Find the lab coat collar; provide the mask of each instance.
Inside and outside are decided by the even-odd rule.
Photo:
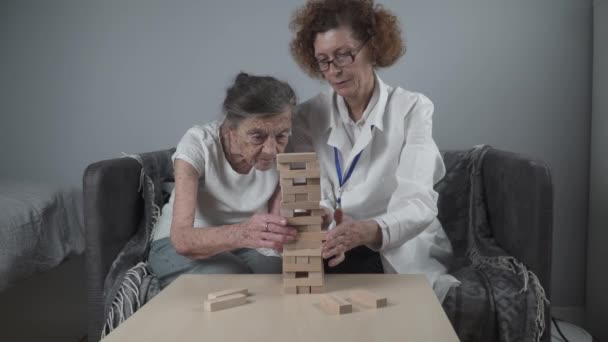
[[[347,166],[354,157],[368,145],[372,137],[372,130],[377,128],[383,132],[385,114],[388,96],[388,89],[386,85],[376,73],[374,73],[376,80],[376,86],[379,90],[379,97],[373,109],[369,114],[364,126],[365,128],[361,133],[350,154],[347,159]],[[339,96],[333,90],[331,91],[330,116],[329,129],[331,129],[327,143],[331,146],[338,148],[341,152],[346,150],[346,146],[348,138],[344,129],[340,129],[342,124],[340,115],[338,111],[337,101]]]

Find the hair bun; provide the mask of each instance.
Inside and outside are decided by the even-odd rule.
[[[246,80],[250,77],[250,75],[244,72],[240,72],[237,76],[235,80],[235,83],[239,83],[242,82]]]

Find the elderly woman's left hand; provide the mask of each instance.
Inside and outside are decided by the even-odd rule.
[[[344,221],[328,232],[327,239],[322,246],[322,255],[324,259],[333,258],[328,263],[329,267],[333,267],[345,260],[345,252],[361,245],[366,245],[377,246],[381,241],[381,234],[377,222],[373,221],[355,221],[349,218],[345,218]]]

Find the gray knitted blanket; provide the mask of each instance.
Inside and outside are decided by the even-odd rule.
[[[460,153],[454,160],[446,161],[446,176],[434,187],[439,194],[439,219],[452,243],[454,251],[452,274],[462,282],[461,287],[451,288],[442,305],[461,341],[491,341],[512,342],[539,341],[545,329],[544,305],[547,301],[544,290],[535,274],[516,258],[507,254],[496,242],[492,235],[486,210],[481,169],[485,153],[491,148],[486,145],[480,145],[469,151]]]
[[[167,201],[169,194],[162,191],[162,183],[173,180],[173,166],[170,158],[175,149],[165,151],[124,156],[136,159],[142,165],[139,190],[144,200],[144,214],[136,233],[128,242],[114,261],[104,283],[104,312],[105,322],[102,332],[102,338],[123,322],[160,291],[160,285],[155,275],[151,273],[147,265],[147,258],[156,223],[160,215],[160,208]]]

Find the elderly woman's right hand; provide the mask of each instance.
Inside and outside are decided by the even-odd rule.
[[[283,244],[294,241],[297,235],[297,229],[287,226],[287,221],[285,218],[275,215],[263,213],[257,213],[247,220],[237,225],[236,234],[238,234],[237,238],[244,247],[253,248],[271,248],[278,251],[282,251]]]

